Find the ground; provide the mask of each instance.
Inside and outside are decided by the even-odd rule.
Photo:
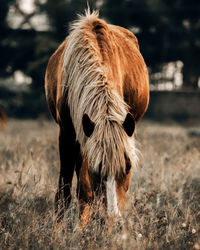
[[[58,150],[58,128],[53,122],[41,120],[29,121],[10,120],[6,130],[0,130],[0,243],[1,249],[200,249],[200,134],[199,123],[186,122],[188,124],[178,124],[170,121],[161,123],[144,120],[137,126],[136,137],[137,143],[141,153],[139,166],[132,170],[132,180],[130,189],[127,196],[127,206],[123,218],[119,221],[106,218],[101,213],[101,209],[97,209],[98,204],[91,209],[92,219],[85,228],[80,229],[77,206],[77,200],[75,196],[62,224],[57,224],[55,220],[53,201],[58,180],[59,165]],[[74,190],[76,183],[76,178],[74,178]]]

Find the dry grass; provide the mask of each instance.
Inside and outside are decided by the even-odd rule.
[[[58,131],[56,125],[50,122],[26,121],[19,121],[13,120],[6,131],[0,131],[0,243],[1,249],[200,249],[200,142],[200,131],[198,126],[181,126],[173,123],[165,124],[160,124],[148,121],[142,122],[137,130],[137,139],[140,143],[139,147],[142,153],[139,167],[133,171],[132,183],[128,195],[127,208],[122,221],[110,221],[104,217],[99,209],[91,209],[92,218],[89,224],[83,229],[79,229],[79,223],[76,197],[66,213],[62,225],[57,225],[54,219],[53,200],[57,184],[59,159],[58,160],[57,141]]]

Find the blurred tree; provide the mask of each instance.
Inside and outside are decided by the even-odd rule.
[[[60,42],[66,37],[68,33],[69,23],[76,19],[77,18],[77,14],[83,14],[85,9],[87,8],[87,1],[91,7],[95,4],[91,3],[94,1],[80,0],[72,0],[74,1],[66,0],[56,0],[58,1],[51,0],[47,0],[46,4],[44,6],[45,11],[48,16],[51,25],[51,29],[55,35],[55,39]]]
[[[183,72],[184,82],[184,87],[190,87],[197,88],[198,79],[200,76],[200,66],[199,62],[200,54],[200,1],[196,0],[189,0],[191,1],[183,0],[175,1],[171,1],[171,8],[173,3],[175,4],[175,10],[174,16],[175,16],[173,25],[174,27],[174,40],[171,42],[171,46],[173,46],[173,41],[176,43],[177,49],[179,49],[181,55],[178,55],[184,64]],[[167,0],[165,1],[169,4]]]
[[[6,19],[10,4],[14,1],[12,0],[1,0],[0,16],[0,31],[2,35],[2,32],[6,30],[8,28]]]
[[[152,69],[154,71],[162,64],[167,62],[181,60],[184,64],[183,72],[184,86],[187,87],[197,88],[198,79],[200,75],[200,64],[197,62],[200,55],[200,1],[196,0],[148,0],[150,1],[142,0],[125,0],[127,1],[119,0],[114,1],[112,0],[104,0],[102,11],[103,15],[109,19],[109,21],[115,24],[121,25],[132,30],[138,38],[142,53],[144,56],[147,63]]]
[[[50,56],[60,43],[68,35],[68,23],[75,19],[77,13],[83,13],[87,6],[87,1],[92,8],[100,7],[100,16],[106,18],[109,22],[129,28],[135,33],[138,38],[142,53],[149,66],[154,70],[161,64],[167,62],[181,60],[184,64],[183,75],[184,73],[184,86],[197,87],[197,83],[200,73],[200,65],[198,61],[200,53],[200,1],[198,0],[130,0],[89,0],[56,0],[34,0],[35,7],[32,13],[25,13],[20,7],[20,0],[1,0],[0,17],[0,76],[5,76],[12,75],[15,70],[21,70],[33,78],[32,90],[38,93],[43,93],[45,67]],[[17,27],[13,28],[8,25],[8,20],[7,15],[10,7],[14,8],[16,12],[21,15],[22,21]],[[49,29],[41,31],[37,27],[33,25],[32,18],[38,16],[46,16],[49,21]]]
[[[45,1],[47,2],[42,2],[42,4],[40,0],[35,0],[35,4],[37,7],[37,11],[42,14],[47,15],[49,22],[50,26],[50,30],[47,32],[37,32],[32,42],[34,47],[33,48],[33,55],[31,60],[27,63],[26,73],[32,77],[34,85],[32,85],[34,89],[41,91],[41,87],[43,90],[43,85],[44,79],[45,69],[50,56],[57,48],[61,42],[65,39],[68,34],[69,24],[71,22],[76,18],[77,13],[83,13],[87,6],[87,0],[84,1],[80,0],[72,0],[74,1],[66,0],[56,0],[58,1],[50,0]]]
[[[0,14],[0,51],[1,55],[0,60],[0,75],[2,76],[6,76],[10,69],[8,67],[7,69],[8,59],[9,51],[9,47],[6,42],[6,39],[9,33],[9,28],[7,22],[7,16],[9,9],[10,4],[13,3],[13,0],[3,0],[1,1]]]

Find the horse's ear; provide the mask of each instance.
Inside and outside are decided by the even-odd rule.
[[[135,121],[133,116],[129,113],[126,115],[126,117],[122,125],[123,125],[123,127],[128,136],[129,136],[131,137],[135,129]]]
[[[84,114],[82,120],[83,130],[84,132],[87,137],[90,137],[94,130],[95,125],[94,122],[92,122],[87,114]]]

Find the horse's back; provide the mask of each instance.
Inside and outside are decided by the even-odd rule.
[[[146,65],[142,56],[140,52],[138,42],[136,37],[128,30],[119,26],[109,25],[109,27],[112,37],[113,48],[115,48],[114,54],[114,58],[110,58],[110,64],[112,65],[113,79],[114,84],[118,86],[119,91],[123,97],[125,101],[130,107],[130,111],[133,115],[136,121],[137,121],[142,117],[146,110],[148,105],[149,99],[149,80],[148,71]]]

